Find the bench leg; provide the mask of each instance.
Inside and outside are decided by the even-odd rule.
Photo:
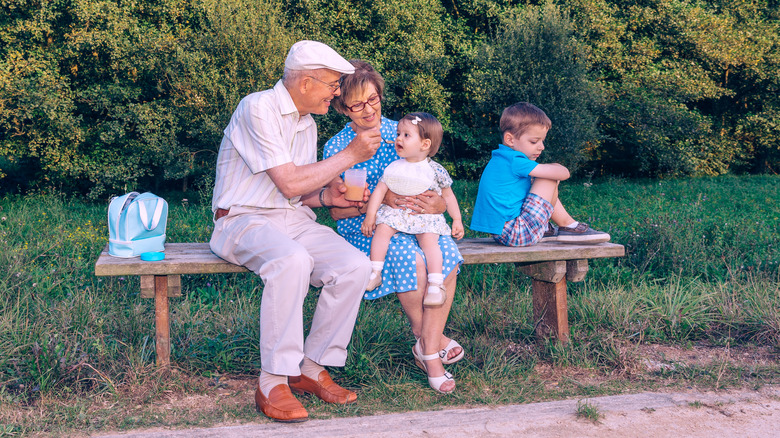
[[[567,293],[566,279],[564,278],[556,283],[548,282],[534,279],[532,283],[532,295],[534,320],[537,324],[535,331],[537,338],[544,338],[550,336],[555,337],[562,342],[568,342],[570,333],[568,322]]]
[[[166,370],[170,369],[170,336],[169,313],[168,288],[168,275],[154,275],[155,293],[155,319],[157,366],[161,369]]]
[[[520,266],[520,270],[533,279],[532,286],[533,313],[536,326],[535,330],[536,336],[540,339],[551,336],[555,337],[562,342],[568,342],[569,336],[566,277],[570,270],[572,276],[577,275],[583,269],[581,264],[564,261],[552,261],[533,263]],[[584,269],[587,270],[587,261],[585,260]],[[576,277],[575,281],[582,280]],[[573,264],[569,270],[569,264]]]

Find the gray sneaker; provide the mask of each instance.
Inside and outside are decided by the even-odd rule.
[[[580,222],[575,228],[563,227],[558,228],[556,241],[563,243],[578,244],[596,244],[610,241],[610,235],[607,233],[595,230],[589,227],[588,224]]]
[[[548,222],[546,231],[545,231],[543,236],[540,240],[540,242],[554,242],[558,240],[558,227],[555,227],[552,223]]]

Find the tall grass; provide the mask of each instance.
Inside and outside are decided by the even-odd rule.
[[[414,392],[425,387],[425,377],[414,365],[410,353],[413,338],[396,297],[363,302],[346,367],[335,372],[347,384],[364,388],[364,399],[373,400],[383,410],[408,408],[410,403],[497,403],[519,401],[544,388],[532,372],[537,363],[587,366],[611,372],[631,372],[636,366],[635,346],[642,342],[780,345],[780,208],[776,200],[780,177],[730,177],[646,182],[616,180],[565,184],[560,192],[569,211],[576,217],[610,233],[613,241],[627,246],[626,258],[593,260],[586,282],[569,284],[572,343],[539,342],[534,338],[529,279],[509,265],[463,266],[447,333],[465,346],[469,359],[455,366],[459,389],[455,397],[428,399],[433,394]],[[5,403],[34,403],[44,397],[100,394],[109,398],[154,373],[154,301],[140,299],[138,278],[98,278],[93,275],[94,262],[107,241],[106,206],[52,195],[32,195],[27,197],[9,196],[0,200],[0,406]],[[255,375],[259,370],[258,320],[263,283],[251,274],[189,276],[182,279],[183,297],[171,301],[172,362],[189,373],[230,373]],[[165,195],[170,205],[168,242],[207,241],[211,230],[209,204],[174,193]],[[468,225],[478,184],[459,182],[455,187]],[[313,289],[306,302],[306,315],[310,316],[319,291]]]

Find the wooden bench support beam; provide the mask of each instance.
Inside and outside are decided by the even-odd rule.
[[[571,282],[580,282],[584,280],[589,269],[587,259],[580,259],[578,260],[568,260],[566,263],[566,279]]]
[[[140,278],[141,294],[141,298],[148,298],[150,299],[155,298],[155,279],[158,275],[141,275]],[[168,275],[168,290],[167,288],[168,297],[181,297],[181,275]]]
[[[154,275],[155,293],[155,314],[157,367],[163,370],[170,370],[170,330],[169,313],[168,290],[168,275]]]
[[[520,266],[520,270],[533,279],[532,288],[533,312],[535,324],[535,331],[537,338],[541,339],[551,336],[556,338],[562,342],[568,342],[569,336],[567,296],[567,277],[571,277],[578,281],[582,280],[587,272],[587,260],[553,261],[529,264]]]
[[[536,325],[535,330],[537,338],[541,339],[552,336],[565,343],[568,342],[570,333],[568,322],[567,293],[566,280],[567,279],[563,278],[556,283],[548,282],[534,279],[532,285],[533,314]]]
[[[566,276],[567,270],[567,265],[566,261],[550,261],[548,262],[526,264],[522,264],[518,267],[523,273],[536,280],[553,283],[557,283]]]

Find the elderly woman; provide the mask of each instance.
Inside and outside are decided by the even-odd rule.
[[[443,334],[455,292],[458,267],[463,260],[451,236],[440,236],[439,242],[444,258],[443,269],[446,300],[441,307],[423,307],[423,299],[427,286],[427,273],[422,251],[413,235],[396,233],[391,240],[382,276],[382,284],[364,295],[364,299],[375,299],[395,292],[410,323],[414,335],[418,340],[413,350],[416,362],[428,375],[429,383],[433,389],[443,393],[451,393],[455,387],[455,382],[443,366],[456,362],[464,357],[463,347]],[[383,98],[384,80],[368,63],[352,59],[356,72],[345,77],[341,86],[341,94],[332,101],[334,108],[349,118],[350,122],[324,145],[324,159],[342,150],[360,131],[379,127],[384,142],[372,159],[354,166],[366,169],[369,190],[373,191],[388,164],[399,158],[395,150],[394,142],[398,123],[381,116],[381,103]],[[361,208],[331,208],[331,215],[337,222],[337,231],[351,244],[369,254],[371,239],[361,234],[361,225],[365,216],[365,205]],[[442,213],[447,209],[444,200],[434,192],[430,191],[414,197],[398,197],[391,193],[385,198],[384,203],[393,206],[409,208],[415,212]]]

